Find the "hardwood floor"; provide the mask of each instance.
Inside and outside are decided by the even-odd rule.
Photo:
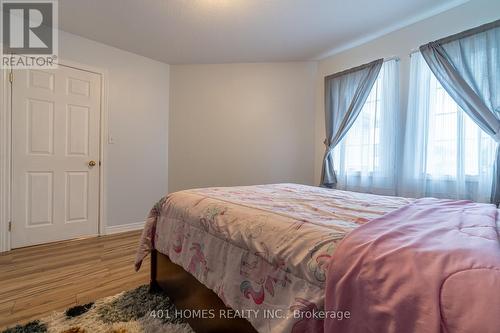
[[[140,231],[135,231],[120,234],[84,239],[60,242],[18,249],[0,255],[0,329],[44,316],[55,310],[61,310],[79,304],[84,304],[97,299],[124,291],[149,282],[149,269],[150,261],[149,256],[145,261],[140,271],[136,273],[133,267],[136,249],[139,241]]]

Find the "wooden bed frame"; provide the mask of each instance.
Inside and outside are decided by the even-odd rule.
[[[194,277],[180,266],[174,263],[165,255],[153,249],[151,255],[151,273],[150,288],[151,292],[162,290],[171,298],[177,309],[184,310],[215,310],[215,318],[187,318],[186,320],[196,333],[258,333],[246,319],[239,318],[235,319],[221,318],[219,314],[221,310],[230,310],[215,293],[203,285]]]

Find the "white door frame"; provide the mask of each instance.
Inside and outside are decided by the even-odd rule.
[[[12,103],[11,99],[12,89],[9,79],[9,74],[12,70],[4,68],[0,72],[1,77],[0,84],[0,95],[3,102],[0,106],[0,253],[11,249],[11,234],[9,230],[9,222],[11,221],[12,163]],[[59,65],[98,74],[101,79],[100,123],[99,154],[100,161],[99,176],[99,192],[98,229],[99,235],[105,234],[105,230],[107,214],[106,207],[106,191],[105,176],[106,165],[105,161],[106,153],[105,151],[108,125],[108,100],[107,96],[108,86],[108,73],[106,69],[99,68],[67,60],[59,60]]]

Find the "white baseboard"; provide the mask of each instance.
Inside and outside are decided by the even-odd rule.
[[[121,225],[111,226],[106,226],[105,229],[105,233],[106,235],[120,233],[130,231],[139,230],[143,228],[145,223],[145,221],[141,221],[139,222]]]

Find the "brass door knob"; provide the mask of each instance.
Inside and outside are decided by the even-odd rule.
[[[88,166],[90,167],[94,167],[96,164],[97,163],[93,160],[92,160],[88,162]]]

